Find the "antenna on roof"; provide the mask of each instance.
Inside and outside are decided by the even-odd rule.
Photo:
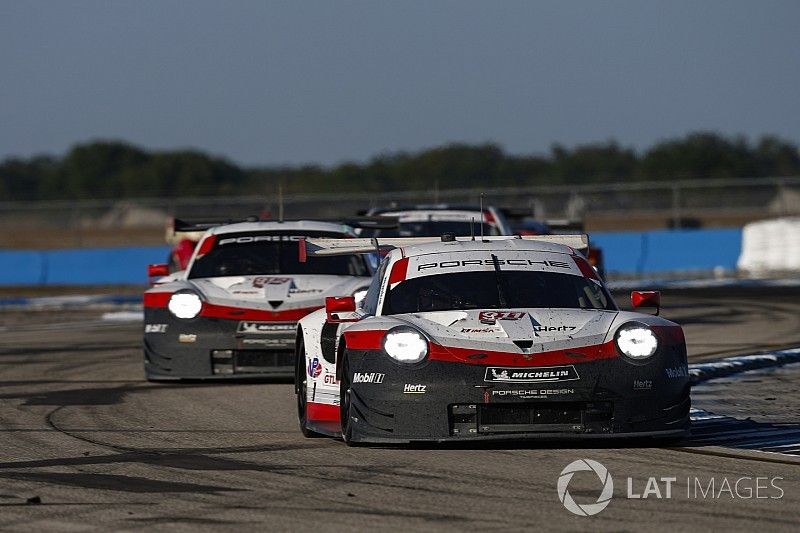
[[[484,239],[484,226],[483,221],[484,217],[483,204],[484,195],[482,193],[480,196],[480,207],[481,219],[480,223],[481,235],[481,241],[485,240]]]
[[[474,241],[475,241],[475,232],[474,230],[475,216],[471,217],[470,229],[471,233],[471,240]]]
[[[282,184],[279,184],[278,187],[279,214],[279,221],[281,224],[284,220],[284,208],[283,197]]]

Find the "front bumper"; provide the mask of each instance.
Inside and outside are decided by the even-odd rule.
[[[278,377],[290,377],[294,376],[296,322],[262,322],[201,317],[190,320],[175,319],[166,309],[145,309],[144,350],[144,366],[146,377],[151,380],[200,379],[254,379]]]
[[[378,351],[349,351],[352,442],[401,443],[416,441],[518,440],[523,439],[579,439],[641,437],[681,437],[688,433],[690,400],[685,351],[682,347],[644,365],[632,364],[620,358],[551,367],[520,368],[529,382],[493,381],[489,366],[437,361],[428,361],[418,365],[401,365]],[[539,372],[548,368],[561,368],[556,374]],[[535,380],[540,374],[551,381]]]

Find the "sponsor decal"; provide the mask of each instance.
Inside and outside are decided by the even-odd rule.
[[[280,347],[293,345],[293,339],[287,339],[257,338],[247,338],[241,340],[241,345],[252,345],[272,347]]]
[[[525,312],[501,311],[481,311],[479,314],[479,321],[483,322],[486,321],[492,322],[498,320],[518,320],[524,318],[527,313]]]
[[[665,368],[666,375],[670,379],[683,378],[687,378],[689,375],[687,366],[683,365],[684,366],[680,366],[672,368]]]
[[[425,394],[427,386],[420,384],[404,384],[403,394]]]
[[[324,383],[326,384],[333,385],[337,385],[339,382],[336,378],[335,374],[326,373],[324,377]]]
[[[468,334],[482,334],[503,333],[503,329],[498,326],[497,327],[475,328],[471,328],[467,327],[461,328],[460,332]]]
[[[254,334],[267,334],[287,332],[295,330],[296,326],[295,324],[277,324],[266,322],[260,322],[242,321],[238,323],[237,332],[239,333]]]
[[[246,236],[222,239],[218,242],[218,246],[222,246],[230,244],[243,244],[261,242],[297,242],[305,237],[300,236],[278,235],[257,235],[255,236]]]
[[[493,390],[491,392],[492,397],[508,397],[526,399],[538,399],[550,396],[574,395],[576,389],[532,389],[510,390]]]
[[[166,333],[167,329],[167,324],[145,324],[145,333]]]
[[[459,268],[469,266],[494,266],[495,262],[492,258],[488,259],[457,260],[420,264],[416,267],[418,272],[430,269],[438,269]],[[519,259],[498,259],[496,264],[511,266],[525,266],[540,265],[571,270],[571,266],[568,262],[545,260]]]
[[[308,364],[307,370],[309,376],[313,378],[317,378],[321,373],[323,369],[318,358],[314,357]]]
[[[580,379],[577,371],[573,365],[567,365],[563,366],[523,368],[515,367],[487,367],[484,381],[491,382],[525,383],[538,382],[554,382],[571,381]]]
[[[553,326],[535,325],[533,328],[535,332],[565,332],[577,330],[577,326],[568,326],[564,325],[560,326]]]
[[[197,338],[197,334],[179,334],[178,339],[179,343],[192,343],[196,342]]]
[[[313,294],[325,292],[321,289],[297,289],[293,288],[289,290],[289,294]]]
[[[262,288],[267,285],[282,285],[287,283],[291,283],[293,280],[292,278],[282,277],[255,277],[252,283],[253,287],[258,288]]]
[[[383,383],[386,374],[380,373],[365,373],[355,372],[353,379],[353,383],[371,383],[378,384]]]
[[[633,390],[652,390],[652,380],[633,380]]]

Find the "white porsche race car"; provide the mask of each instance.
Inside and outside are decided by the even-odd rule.
[[[308,239],[304,244],[309,263],[335,254],[364,252],[376,248],[393,248],[383,261],[359,308],[351,296],[326,299],[326,308],[300,319],[297,337],[296,395],[300,427],[305,435],[341,436],[346,442],[396,443],[477,439],[572,438],[636,436],[679,437],[687,433],[689,421],[689,381],[684,336],[680,326],[657,316],[619,310],[596,272],[578,251],[589,245],[586,236],[489,237],[483,240],[458,240],[448,234],[440,239]],[[660,306],[659,292],[633,292],[633,306]]]
[[[397,220],[397,226],[390,228],[368,228],[358,232],[360,237],[423,237],[438,236],[448,233],[452,233],[457,236],[478,235],[494,236],[503,235],[513,235],[513,230],[500,209],[489,206],[482,208],[478,206],[461,206],[444,204],[420,205],[391,208],[375,208],[365,212],[368,217],[390,217]]]
[[[306,263],[298,261],[298,242],[307,237],[354,237],[353,227],[335,223],[312,221],[282,222],[248,222],[211,227],[197,246],[187,269],[160,280],[144,294],[144,369],[148,380],[256,378],[293,375],[297,321],[309,313],[321,308],[327,296],[347,294],[364,296],[373,271],[367,256],[349,254]],[[167,273],[166,265],[150,265],[150,275]]]

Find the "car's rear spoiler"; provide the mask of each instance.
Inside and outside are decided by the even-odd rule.
[[[184,219],[174,218],[173,223],[173,232],[203,232],[216,226],[247,222],[278,222],[277,220],[267,219],[262,219],[256,216],[250,216],[243,218],[233,218],[227,217],[192,219]],[[292,219],[285,219],[280,222],[292,222],[305,221],[324,222],[347,225],[353,228],[392,229],[397,228],[398,222],[397,217],[374,216],[364,216],[362,217],[349,217],[329,219],[312,218]]]
[[[236,223],[249,222],[257,222],[261,219],[255,215],[242,218],[224,217],[210,217],[186,219],[187,218],[175,218],[173,221],[173,230],[175,233],[184,232],[203,232],[214,227]]]
[[[362,238],[346,239],[309,237],[299,241],[300,262],[305,262],[308,256],[322,257],[327,256],[386,252],[395,248],[440,242],[448,242],[441,237]],[[572,235],[510,236],[494,236],[484,237],[482,241],[500,241],[518,239],[530,241],[537,241],[565,245],[584,253],[589,245],[588,234],[574,234]],[[453,237],[458,241],[472,241],[473,237]]]
[[[548,219],[543,222],[555,233],[559,233],[560,232],[566,234],[568,233],[583,232],[584,228],[584,224],[582,220],[568,219]]]

